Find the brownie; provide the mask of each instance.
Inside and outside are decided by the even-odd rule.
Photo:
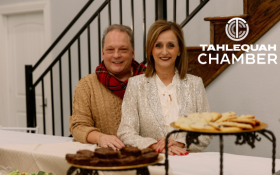
[[[95,157],[91,159],[90,160],[89,165],[92,166],[99,166],[99,163],[100,159],[96,157]]]
[[[119,151],[114,151],[113,149],[109,148],[99,148],[95,150],[95,156],[102,159],[108,159],[119,158]]]
[[[128,157],[117,159],[116,160],[116,165],[119,166],[126,166],[135,165],[139,164],[139,160],[138,162],[137,160],[134,156],[130,156]]]
[[[72,163],[73,163],[74,159],[76,156],[76,154],[66,154],[66,158],[67,162]]]
[[[154,150],[150,148],[146,148],[141,150],[142,155],[150,152],[154,152]]]
[[[113,165],[113,164],[112,160],[116,160],[114,159],[99,159],[99,161],[98,166],[103,167],[112,167]]]
[[[137,157],[141,155],[141,149],[140,151],[137,147],[133,147],[130,146],[126,147],[125,147],[120,150],[122,155],[124,155],[128,157],[128,156],[132,156]]]
[[[85,155],[77,154],[76,155],[73,160],[73,164],[82,165],[90,165],[90,157]]]
[[[89,150],[81,150],[77,151],[77,154],[67,154],[66,156],[66,160],[70,163],[80,165],[92,166],[101,167],[109,167],[126,166],[151,163],[156,161],[158,157],[158,153],[155,153],[152,149],[148,148],[141,150],[140,151],[137,147],[133,147],[129,146],[131,147],[125,147],[120,150],[122,151],[114,151],[113,149],[109,148],[99,148],[94,151],[96,152],[93,152]]]
[[[85,155],[90,157],[91,158],[95,157],[94,156],[94,152],[89,150],[81,150],[77,151],[77,154]]]
[[[139,158],[141,162],[141,164],[145,164],[154,162],[158,159],[158,155],[160,154],[154,152],[150,152],[145,154],[144,154]]]

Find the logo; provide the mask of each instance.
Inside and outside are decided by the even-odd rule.
[[[226,28],[225,28],[227,36],[232,40],[235,41],[240,41],[247,37],[247,36],[249,32],[249,27],[247,23],[244,19],[240,18],[232,18],[231,21],[230,19],[226,25]]]

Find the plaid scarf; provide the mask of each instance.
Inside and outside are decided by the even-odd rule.
[[[122,99],[123,99],[126,88],[127,87],[128,79],[123,82],[117,79],[112,73],[108,72],[105,66],[104,61],[103,60],[100,65],[96,67],[96,71],[95,72],[99,80],[104,86],[110,90],[116,95]],[[133,76],[139,75],[142,74],[146,70],[146,66],[142,63],[139,64],[139,63],[134,60],[132,60],[132,64],[131,65],[133,69]]]

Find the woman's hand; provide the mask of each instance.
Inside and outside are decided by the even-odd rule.
[[[168,154],[171,155],[187,155],[189,154],[184,148],[185,145],[183,143],[177,142],[172,139],[169,138],[168,149]],[[166,137],[157,140],[158,142],[151,145],[149,147],[155,150],[155,152],[164,153],[165,153],[165,143]]]
[[[180,156],[184,155],[188,155],[189,153],[184,149],[180,147],[176,146],[172,146],[168,147],[168,154],[171,155],[182,155]],[[166,150],[164,148],[161,153],[165,153]]]
[[[113,135],[108,135],[102,134],[104,135],[98,136],[100,137],[99,139],[99,143],[101,147],[111,147],[115,152],[118,149],[120,149],[126,146],[115,136]]]
[[[166,137],[165,137],[161,139],[156,140],[158,141],[156,148],[155,146],[155,151],[158,152],[162,152],[163,150],[164,148],[165,150],[165,145]],[[169,141],[168,146],[169,149],[171,146],[176,146],[182,148],[184,148],[185,145],[184,144],[173,140],[174,139],[169,138],[168,141]]]

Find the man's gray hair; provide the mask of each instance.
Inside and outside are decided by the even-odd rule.
[[[118,30],[122,32],[126,32],[130,38],[130,43],[131,41],[132,48],[134,48],[134,39],[133,32],[131,28],[127,26],[119,24],[114,24],[112,25],[111,25],[104,30],[102,38],[102,50],[104,47],[104,41],[106,36],[109,32],[114,30]]]

